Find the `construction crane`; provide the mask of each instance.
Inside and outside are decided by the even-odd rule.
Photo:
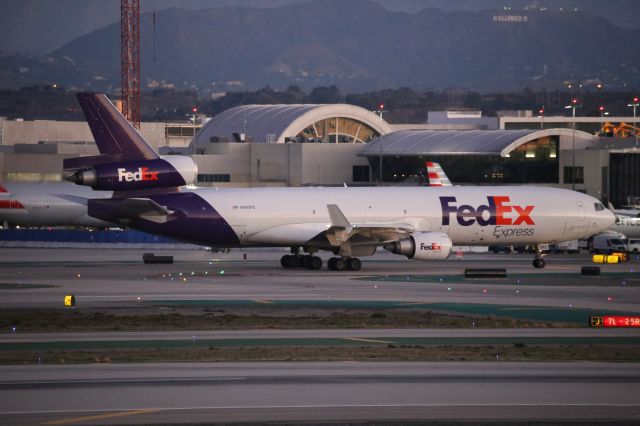
[[[140,15],[139,0],[121,0],[121,84],[122,106],[122,113],[136,128],[140,129]]]

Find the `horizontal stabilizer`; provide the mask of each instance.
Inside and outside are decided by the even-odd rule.
[[[99,217],[112,222],[121,223],[134,219],[141,219],[151,221],[157,223],[165,223],[169,221],[174,212],[169,210],[150,199],[146,198],[135,198],[113,199],[93,199],[89,200],[89,214],[94,217]]]
[[[168,216],[174,213],[165,207],[161,206],[151,199],[143,198],[130,198],[122,200],[121,211],[124,217],[137,217],[159,223],[164,223],[168,221]]]

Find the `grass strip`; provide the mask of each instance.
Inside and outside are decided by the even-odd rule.
[[[81,350],[90,349],[107,349],[116,350],[128,348],[134,349],[153,348],[237,347],[288,347],[365,346],[383,346],[391,342],[393,346],[427,346],[460,345],[464,346],[477,345],[528,345],[543,346],[574,345],[623,345],[640,346],[640,337],[437,337],[433,338],[407,337],[369,337],[365,339],[349,338],[260,338],[198,339],[196,335],[192,339],[170,340],[100,340],[32,342],[0,343],[0,352],[13,351]]]
[[[61,351],[31,352],[0,352],[0,364],[21,364],[114,363],[171,362],[218,362],[291,361],[489,361],[502,362],[529,361],[533,362],[548,361],[614,361],[635,362],[640,361],[640,345],[619,346],[599,345],[529,346],[525,344],[487,346],[453,345],[432,346],[412,345],[348,346],[326,346],[320,350],[316,347],[287,346],[279,347],[241,347],[171,348]]]
[[[15,328],[16,332],[135,331],[210,330],[273,329],[333,329],[366,328],[532,328],[575,327],[579,325],[568,323],[556,323],[552,321],[532,321],[524,319],[497,318],[480,311],[474,317],[433,312],[429,310],[407,307],[391,309],[369,310],[365,309],[327,306],[309,306],[269,305],[253,303],[245,306],[218,308],[183,306],[162,310],[162,307],[141,307],[139,311],[132,309],[17,309],[0,311],[0,329],[9,330]],[[580,320],[580,326],[587,325],[588,315]]]

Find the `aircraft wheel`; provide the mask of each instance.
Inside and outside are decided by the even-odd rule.
[[[329,270],[336,270],[335,266],[335,262],[336,258],[330,258],[327,263],[327,266]]]
[[[334,258],[336,259],[335,264],[335,270],[340,271],[344,271],[347,267],[347,263],[345,259],[343,258]]]
[[[291,269],[294,268],[298,267],[299,265],[298,257],[294,255],[286,255],[282,257],[281,261],[281,265],[285,268]]]
[[[307,255],[305,255],[300,257],[299,258],[299,265],[305,268],[311,269],[311,256]]]
[[[312,270],[318,270],[322,268],[322,266],[323,262],[321,258],[317,256],[310,256],[310,259],[308,268]]]
[[[537,258],[533,260],[533,266],[536,268],[544,268],[546,264],[545,260],[541,258]]]
[[[328,263],[328,266],[330,270],[340,271],[344,271],[347,267],[347,263],[345,259],[340,257],[334,257],[336,258],[331,258]]]
[[[349,258],[347,261],[347,268],[352,271],[359,271],[361,268],[361,261],[357,258]]]

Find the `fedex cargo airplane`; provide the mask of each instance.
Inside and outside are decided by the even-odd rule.
[[[95,191],[88,187],[76,186],[66,182],[37,183],[33,182],[0,182],[0,224],[4,222],[15,225],[26,226],[78,226],[104,228],[113,225],[99,219],[89,216],[87,210],[87,203],[90,198],[109,198],[113,195],[111,191]]]
[[[103,94],[78,93],[78,99],[102,155],[64,160],[66,179],[98,190],[113,191],[112,198],[88,200],[88,213],[92,217],[147,232],[202,245],[222,247],[291,247],[291,254],[282,257],[281,263],[286,269],[300,266],[320,270],[323,260],[314,254],[324,249],[335,254],[327,263],[330,270],[360,270],[361,263],[358,257],[373,255],[378,247],[418,260],[435,260],[448,258],[453,245],[538,244],[583,238],[608,229],[615,221],[615,216],[597,200],[587,195],[562,189],[524,186],[474,187],[451,186],[400,188],[396,187],[334,188],[311,187],[297,188],[188,189],[181,188],[195,179],[198,169],[191,158],[178,156],[161,158]],[[539,252],[533,262],[535,267],[544,267],[544,260]]]
[[[630,238],[635,238],[640,237],[640,212],[637,210],[616,210],[610,202],[608,205],[609,209],[613,212],[616,218],[615,224],[607,231],[621,233]],[[430,186],[451,186],[452,184],[439,163],[433,162],[425,162]]]

